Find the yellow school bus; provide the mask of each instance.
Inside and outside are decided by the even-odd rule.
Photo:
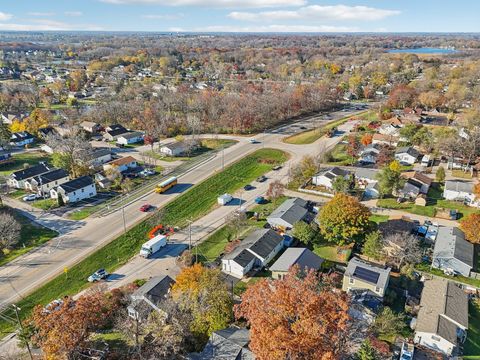
[[[177,184],[177,179],[176,177],[172,177],[168,179],[157,185],[155,189],[155,192],[159,194],[163,193],[169,189]]]

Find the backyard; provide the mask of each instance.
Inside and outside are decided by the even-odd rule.
[[[16,171],[21,170],[26,167],[24,165],[32,166],[36,165],[41,161],[49,162],[50,158],[47,154],[37,151],[29,151],[31,152],[16,153],[12,155],[13,159],[14,159],[13,163],[7,164],[0,166],[0,176],[7,176]]]
[[[479,299],[475,301],[471,301],[469,305],[469,327],[467,333],[467,339],[464,345],[464,354],[463,359],[468,360],[480,360],[480,304]]]

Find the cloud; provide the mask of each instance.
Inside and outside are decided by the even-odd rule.
[[[80,11],[66,11],[63,13],[67,16],[76,17],[81,16],[84,14]]]
[[[74,30],[95,31],[99,31],[104,29],[96,25],[88,24],[73,24],[50,20],[48,19],[37,19],[39,20],[34,20],[27,24],[9,23],[0,23],[0,30],[15,31],[70,31]]]
[[[156,14],[142,15],[142,18],[147,19],[170,20],[176,20],[181,18],[185,16],[184,15],[183,13],[179,13],[177,14]]]
[[[288,11],[283,10],[273,11],[268,11],[255,13],[251,12],[232,12],[227,16],[236,20],[256,22],[260,21],[299,20],[327,20],[346,21],[350,20],[361,21],[373,21],[400,14],[401,12],[397,10],[392,10],[375,8],[364,6],[356,6],[336,5],[330,6],[312,5],[299,8],[300,9]]]
[[[304,33],[340,32],[357,32],[360,30],[355,27],[333,26],[325,25],[312,26],[308,25],[275,25],[250,26],[245,27],[227,26],[211,26],[193,29],[192,32],[238,32],[261,33],[269,33],[273,32],[278,33],[291,33],[295,32]]]
[[[258,8],[273,7],[296,6],[302,6],[306,4],[306,0],[100,0],[100,1],[113,4],[148,4],[153,5],[176,6],[194,6],[205,7],[228,8]]]
[[[0,12],[0,21],[6,21],[10,20],[13,16],[12,14],[4,13],[5,12]]]
[[[28,12],[27,14],[30,16],[46,17],[50,17],[55,15],[55,13],[51,12]]]

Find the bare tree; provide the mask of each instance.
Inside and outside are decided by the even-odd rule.
[[[414,235],[401,233],[395,233],[388,235],[383,239],[384,249],[388,262],[393,264],[399,269],[406,264],[415,264],[421,261],[422,252],[418,238]]]
[[[3,249],[8,248],[12,246],[17,243],[20,238],[21,225],[19,223],[13,216],[5,212],[0,212],[0,257],[4,256],[3,255]]]

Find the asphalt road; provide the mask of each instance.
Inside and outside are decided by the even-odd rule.
[[[180,193],[175,192],[161,195],[151,193],[146,195],[129,204],[124,210],[125,217],[118,211],[104,217],[89,219],[78,224],[43,246],[23,256],[0,268],[0,307],[4,307],[24,296],[50,279],[62,272],[65,267],[71,267],[89,254],[118,236],[124,231],[124,220],[127,228],[131,227],[147,215],[139,211],[139,207],[145,203],[160,207]],[[291,156],[289,163],[294,163],[305,155],[312,155],[339,141],[339,136],[328,139],[322,139],[313,144],[301,146],[282,143],[281,139],[286,135],[301,131],[300,127],[312,128],[319,126],[323,123],[356,113],[356,111],[347,112],[340,111],[331,114],[328,118],[322,116],[318,118],[312,118],[260,134],[254,137],[261,142],[257,144],[250,144],[250,138],[238,137],[239,142],[233,146],[219,153],[213,158],[179,177],[179,184],[193,185],[203,180],[222,169],[222,164],[227,165],[262,147],[268,147],[279,148],[289,152]]]

